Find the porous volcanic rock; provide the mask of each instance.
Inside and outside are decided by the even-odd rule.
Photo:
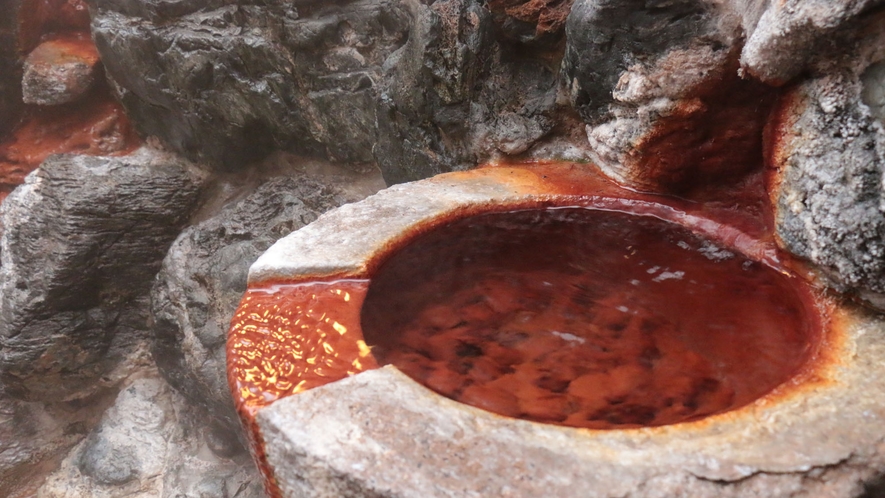
[[[0,212],[0,222],[4,228],[0,244],[0,376],[9,394],[23,399],[56,401],[81,397],[92,391],[97,380],[123,358],[147,334],[148,290],[166,251],[194,210],[208,175],[198,167],[171,154],[144,147],[132,155],[122,157],[52,156],[3,202]]]
[[[593,160],[610,176],[622,182],[650,190],[681,193],[703,183],[730,181],[761,164],[761,134],[770,101],[764,85],[740,79],[738,72],[742,16],[724,5],[702,0],[685,0],[661,2],[594,0],[576,0],[566,25],[566,48],[562,68],[571,101],[585,122]]]
[[[152,292],[152,310],[155,334],[154,357],[163,374],[175,388],[195,404],[206,407],[208,414],[230,433],[235,433],[239,427],[227,383],[225,360],[225,347],[230,321],[245,290],[248,267],[275,241],[312,221],[325,211],[361,197],[302,174],[291,176],[278,176],[267,179],[246,196],[227,205],[216,215],[183,231],[174,243],[165,259]]]
[[[28,104],[47,105],[59,105],[75,101],[88,92],[94,81],[98,63],[98,54],[87,34],[80,34],[72,36],[60,37],[42,43],[33,50],[25,60],[22,83],[23,101]]]
[[[741,55],[742,66],[755,77],[771,85],[782,85],[798,75],[819,54],[820,49],[831,42],[835,33],[849,25],[863,23],[859,18],[872,12],[885,4],[882,0],[796,0],[764,1],[765,10],[759,13],[760,1],[745,0],[735,2],[751,15],[745,17],[745,27],[748,37]]]
[[[126,496],[176,498],[180,497],[247,498],[262,498],[261,478],[244,450],[229,458],[218,457],[205,448],[206,429],[201,423],[200,412],[191,407],[157,375],[155,369],[152,374],[129,381],[103,416],[101,421],[82,443],[72,449],[56,471],[52,473],[34,496],[45,498],[68,496],[106,498]]]
[[[94,2],[92,31],[109,76],[116,82],[125,109],[143,134],[160,136],[170,147],[192,159],[200,159],[232,169],[275,148],[319,155],[346,162],[371,162],[377,104],[377,87],[381,82],[382,63],[407,37],[408,16],[401,2],[392,0],[360,0],[332,3],[272,1],[259,3],[188,0],[172,3],[156,0],[135,3],[124,0],[98,0]]]
[[[882,179],[885,168],[885,125],[881,113],[882,62],[885,58],[885,14],[869,17],[864,28],[841,33],[832,43],[834,50],[847,55],[825,59],[814,66],[811,77],[789,88],[780,101],[769,126],[768,143],[770,167],[776,171],[771,194],[776,208],[777,235],[786,249],[813,262],[825,272],[833,286],[842,291],[855,291],[885,310],[885,196]]]
[[[22,65],[18,53],[17,35],[18,31],[17,14],[22,0],[0,0],[0,11],[5,13],[0,19],[0,135],[4,134],[16,124],[22,101],[21,88]]]

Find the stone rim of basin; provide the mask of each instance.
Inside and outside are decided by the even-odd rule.
[[[885,388],[874,382],[885,370],[885,327],[866,311],[821,293],[817,304],[829,314],[819,354],[806,371],[749,405],[699,420],[666,426],[598,431],[549,425],[504,417],[441,397],[390,366],[365,372],[292,396],[277,399],[251,413],[240,412],[258,447],[252,449],[269,478],[272,495],[318,496],[346,482],[364,491],[412,496],[431,485],[452,494],[455,486],[481,493],[514,490],[513,496],[529,496],[543,489],[528,481],[504,483],[496,476],[482,476],[469,485],[458,479],[441,483],[433,477],[435,463],[445,475],[476,476],[470,465],[492,448],[504,458],[519,453],[521,465],[543,469],[550,453],[580,462],[555,471],[570,483],[611,481],[611,489],[633,490],[669,473],[689,480],[735,482],[760,474],[803,475],[851,462],[853,484],[872,477],[885,459],[877,454],[885,429],[874,421],[885,414]],[[430,179],[391,187],[361,202],[343,206],[274,244],[250,269],[249,285],[368,278],[384,256],[415,234],[451,218],[492,209],[625,201],[605,196],[606,187],[595,184],[577,194],[529,166],[503,166],[442,175]],[[631,209],[656,209],[655,214],[686,226],[755,260],[778,267],[780,257],[772,240],[679,209],[678,202],[657,204],[639,194],[628,200]],[[450,419],[459,428],[458,441],[442,441],[436,432],[417,444],[412,430],[394,431],[383,420],[407,421],[422,413]],[[393,454],[411,444],[436,448],[405,458]],[[450,445],[460,461],[439,461],[440,444]],[[856,458],[879,462],[858,467]]]

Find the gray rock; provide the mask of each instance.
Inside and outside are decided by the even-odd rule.
[[[3,202],[0,220],[4,229],[0,243],[0,373],[7,392],[20,398],[56,401],[84,396],[93,390],[95,382],[134,349],[147,330],[147,295],[166,250],[199,202],[201,189],[207,178],[207,173],[175,156],[145,147],[126,157],[52,156]]]
[[[761,134],[770,101],[767,89],[757,83],[741,80],[737,74],[742,16],[722,4],[700,0],[654,1],[576,0],[566,24],[567,41],[562,70],[572,103],[586,124],[592,159],[605,173],[621,182],[649,190],[682,193],[705,183],[734,180],[761,163]]]
[[[236,434],[239,429],[239,421],[234,411],[226,378],[225,347],[229,324],[246,288],[247,272],[250,265],[279,238],[311,222],[320,214],[349,200],[357,200],[343,194],[340,189],[329,187],[305,175],[274,177],[265,181],[245,197],[230,203],[215,216],[185,230],[173,244],[165,259],[152,292],[152,308],[155,334],[154,357],[161,371],[171,384],[192,402],[202,406],[230,433]]]
[[[143,133],[160,137],[173,149],[190,157],[233,168],[245,157],[257,157],[273,148],[345,163],[377,162],[389,184],[427,177],[439,172],[467,168],[496,155],[523,153],[556,126],[556,50],[534,53],[497,41],[492,17],[479,0],[439,0],[429,3],[412,0],[359,0],[320,5],[312,2],[289,3],[277,0],[254,5],[235,5],[207,0],[188,0],[171,4],[153,0],[136,5],[122,0],[97,0],[92,29],[98,48],[131,118]]]
[[[53,39],[40,44],[25,58],[22,82],[23,101],[28,104],[32,104],[48,106],[69,103],[77,100],[87,93],[93,85],[98,64],[98,55],[88,36],[81,35]]]
[[[412,23],[407,44],[384,63],[387,70],[378,124],[379,138],[374,150],[376,159],[388,184],[416,180],[447,171],[468,169],[485,160],[503,154],[518,154],[527,150],[553,129],[557,121],[556,110],[557,78],[548,61],[559,56],[534,53],[496,41],[492,17],[481,3],[471,0],[441,0],[428,5],[409,1]]]
[[[83,442],[71,450],[58,467],[34,495],[41,498],[87,496],[99,498],[134,497],[193,498],[262,498],[261,481],[256,469],[245,452],[241,451],[230,458],[218,458],[205,448],[206,431],[201,422],[206,415],[190,405],[159,377],[155,369],[147,369],[128,381],[98,425]]]
[[[22,101],[21,86],[22,66],[17,49],[18,15],[21,0],[0,0],[0,10],[6,14],[0,18],[0,136],[10,130],[17,122]]]
[[[885,18],[881,13],[867,20],[867,29],[842,33],[835,42],[841,55],[814,67],[812,77],[792,88],[783,96],[771,123],[769,136],[770,164],[777,172],[775,187],[777,233],[782,244],[790,251],[812,261],[825,272],[833,286],[842,291],[855,291],[885,310],[885,194],[883,184],[885,165],[885,127],[875,106],[877,86],[881,85],[881,61],[885,60]],[[872,108],[864,101],[874,103]]]
[[[819,53],[821,49],[832,42],[834,33],[848,25],[857,22],[858,17],[871,12],[883,4],[883,0],[830,0],[822,1],[787,0],[765,2],[766,7],[755,24],[746,23],[745,30],[749,35],[741,55],[742,66],[752,75],[769,84],[782,85],[797,76]],[[751,5],[752,1],[744,2]]]
[[[172,4],[158,0],[134,3],[126,0],[97,0],[94,4],[92,31],[108,74],[115,82],[128,113],[142,133],[161,137],[170,147],[187,156],[234,169],[276,147],[348,162],[371,162],[382,61],[406,40],[408,19],[399,0],[360,0],[331,4],[274,0],[252,5],[212,0],[185,0]]]

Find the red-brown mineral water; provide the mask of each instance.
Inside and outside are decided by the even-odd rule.
[[[449,223],[415,239],[387,259],[373,276],[360,318],[365,338],[380,364],[393,364],[414,379],[444,396],[506,416],[576,427],[606,429],[664,425],[693,420],[750,404],[797,374],[816,350],[821,322],[805,281],[740,255],[675,224],[654,217],[588,208],[560,208],[484,214]]]

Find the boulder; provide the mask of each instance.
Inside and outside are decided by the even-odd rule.
[[[524,153],[556,126],[556,50],[529,52],[509,41],[499,43],[491,15],[478,0],[439,0],[432,2],[381,0],[355,0],[320,6],[313,2],[288,3],[276,0],[256,5],[229,5],[207,0],[186,0],[172,5],[156,0],[135,4],[122,0],[96,0],[92,29],[99,50],[129,115],[143,134],[159,136],[168,146],[188,157],[235,169],[244,157],[254,158],[275,149],[351,164],[376,162],[390,184],[427,177],[440,172],[468,168],[495,156]],[[563,18],[566,7],[550,5],[538,7],[538,19]]]
[[[249,266],[276,240],[316,219],[318,215],[345,202],[357,200],[362,197],[346,193],[344,189],[321,182],[304,174],[292,176],[277,176],[267,179],[244,197],[229,203],[214,216],[184,230],[175,241],[165,259],[152,292],[152,310],[155,334],[154,357],[162,373],[171,384],[194,404],[205,407],[214,419],[235,435],[239,430],[239,421],[235,413],[226,377],[225,347],[230,321],[246,288],[246,279]]]
[[[201,0],[131,2],[127,0],[98,0],[94,2],[92,32],[110,78],[115,82],[126,111],[143,134],[159,136],[167,145],[185,156],[233,169],[276,148],[356,163],[371,161],[382,62],[407,39],[408,19],[401,2],[392,0],[358,0],[326,4],[277,0],[252,4]]]
[[[57,401],[85,396],[94,390],[96,382],[130,352],[147,334],[148,290],[167,250],[196,207],[208,175],[198,167],[171,154],[145,147],[125,157],[52,156],[1,204],[0,223],[4,228],[0,244],[0,378],[9,394],[23,399]]]
[[[576,0],[566,23],[566,46],[562,70],[571,101],[585,123],[593,161],[609,176],[621,182],[646,190],[685,194],[698,185],[735,180],[761,163],[761,132],[771,99],[765,86],[738,77],[742,15],[723,4],[699,0],[653,1]]]
[[[23,99],[26,104],[49,105],[59,105],[75,101],[87,93],[94,82],[99,61],[98,54],[88,34],[77,34],[55,38],[41,43],[25,58],[22,85]]]
[[[808,259],[824,271],[831,285],[841,291],[856,292],[881,309],[885,309],[885,195],[882,178],[885,171],[885,128],[881,108],[881,89],[885,83],[882,67],[885,59],[885,17],[881,13],[867,19],[863,29],[843,31],[832,43],[835,53],[843,56],[826,58],[813,66],[809,78],[789,88],[781,98],[769,124],[767,142],[769,166],[775,171],[771,194],[775,208],[777,234],[782,245],[791,252]]]

